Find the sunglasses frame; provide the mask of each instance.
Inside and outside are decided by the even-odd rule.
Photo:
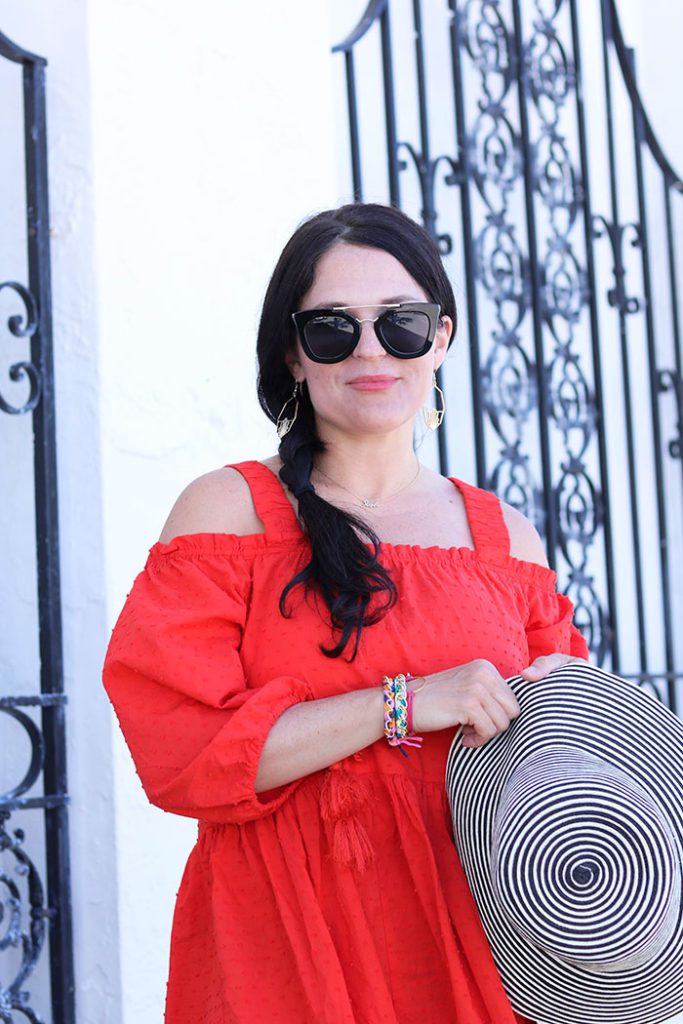
[[[315,362],[329,364],[341,362],[350,356],[359,343],[363,322],[370,322],[374,324],[375,333],[385,351],[396,358],[403,359],[418,358],[428,352],[432,345],[440,319],[440,305],[436,303],[422,302],[407,302],[403,303],[334,307],[303,310],[291,314],[303,349],[308,358]],[[381,321],[397,310],[420,312],[427,316],[429,323],[428,335],[422,348],[417,352],[408,354],[395,351],[383,338],[381,332]],[[353,337],[348,348],[340,355],[330,358],[321,358],[312,351],[305,337],[305,327],[311,321],[320,316],[340,315],[353,326]],[[347,312],[348,309],[384,308],[384,312],[375,317],[358,319]]]

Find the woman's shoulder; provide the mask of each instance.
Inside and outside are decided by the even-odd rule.
[[[167,544],[177,537],[198,534],[228,534],[242,536],[264,533],[264,525],[258,516],[250,487],[245,477],[238,469],[228,465],[202,475],[191,482],[181,493],[174,504],[163,528],[159,543]],[[276,460],[275,456],[260,463],[272,469]]]
[[[509,504],[492,491],[484,489],[466,481],[457,481],[465,486],[465,497],[469,515],[475,519],[479,534],[500,553],[504,552],[514,559],[537,564],[545,568],[549,568],[545,544],[533,523],[515,507]]]
[[[545,544],[533,523],[515,507],[499,499],[504,521],[507,528],[510,540],[510,553],[511,557],[524,561],[535,563],[549,568]]]

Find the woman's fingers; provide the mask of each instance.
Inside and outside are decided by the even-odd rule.
[[[489,694],[473,711],[469,722],[463,727],[463,745],[468,746],[480,746],[508,728],[512,719],[519,715],[519,705],[513,693],[506,684],[502,683],[494,692]]]
[[[501,681],[501,684],[495,694],[495,699],[507,716],[508,721],[518,716],[520,712],[519,704],[515,695],[509,686],[505,681]]]
[[[462,742],[464,746],[473,747],[481,746],[496,735],[502,730],[498,727],[493,719],[481,708],[473,719],[473,721],[464,727]]]
[[[554,669],[569,663],[582,660],[575,657],[558,652],[545,655],[539,656],[528,666],[518,672],[521,676],[529,681],[536,681],[546,676]]]
[[[463,734],[462,741],[464,746],[473,747],[479,747],[503,732],[509,727],[511,720],[508,716],[502,713],[500,707],[493,709],[491,714],[482,711],[478,714],[475,722],[463,728]]]

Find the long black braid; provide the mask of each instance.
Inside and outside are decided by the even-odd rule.
[[[317,260],[339,241],[382,249],[400,261],[433,302],[439,302],[442,313],[456,323],[455,299],[437,247],[427,232],[395,207],[357,203],[318,214],[301,225],[284,248],[267,289],[259,327],[257,347],[259,365],[258,390],[260,404],[273,423],[292,394],[294,382],[285,358],[296,344],[291,316],[313,283]],[[300,583],[307,594],[311,589],[321,596],[329,612],[331,625],[339,639],[330,647],[321,644],[321,651],[331,658],[340,656],[352,639],[351,662],[357,654],[363,627],[377,623],[398,600],[397,588],[387,569],[380,562],[380,541],[371,527],[356,515],[332,505],[317,494],[311,482],[314,457],[326,449],[316,430],[314,411],[305,384],[298,398],[299,407],[296,420],[279,445],[280,478],[298,500],[299,517],[311,543],[311,558],[308,564],[287,583],[280,597],[280,612],[287,616],[287,596]]]
[[[280,611],[286,615],[286,599],[291,590],[302,583],[307,593],[313,587],[319,592],[329,610],[332,627],[341,634],[333,647],[320,646],[328,657],[339,657],[353,636],[353,651],[349,661],[356,656],[363,626],[372,624],[380,619],[397,600],[397,589],[389,573],[379,561],[380,543],[373,529],[360,518],[329,503],[318,495],[310,480],[314,455],[323,451],[325,446],[317,436],[312,407],[305,387],[299,398],[299,411],[294,424],[279,446],[279,454],[283,464],[278,475],[298,500],[299,517],[311,543],[311,560],[285,587],[280,598]],[[372,597],[376,594],[385,596],[376,606],[369,610]],[[362,538],[367,538],[370,548]]]

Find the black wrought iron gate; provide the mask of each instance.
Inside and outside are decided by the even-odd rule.
[[[75,1024],[66,783],[62,649],[50,275],[45,92],[45,60],[22,50],[0,34],[3,108],[17,111],[16,122],[3,122],[3,245],[0,255],[0,327],[3,331],[0,386],[2,509],[0,516],[0,759],[3,771],[0,798],[0,1021],[9,1024],[19,1020]],[[34,611],[35,657],[26,623]],[[35,995],[36,976],[49,965],[49,975]],[[12,172],[16,172],[16,196],[10,189]],[[40,956],[48,937],[50,957]]]
[[[579,0],[371,0],[356,28],[333,50],[344,55],[353,192],[356,198],[392,202],[419,219],[438,240],[454,281],[461,282],[459,355],[443,364],[440,381],[451,413],[439,434],[441,471],[457,472],[467,449],[473,453],[472,476],[531,518],[544,536],[559,587],[570,595],[595,660],[639,681],[675,707],[677,681],[683,677],[683,511],[682,439],[683,389],[676,238],[683,184],[668,162],[650,126],[636,87],[633,53],[624,45],[613,0]]]

